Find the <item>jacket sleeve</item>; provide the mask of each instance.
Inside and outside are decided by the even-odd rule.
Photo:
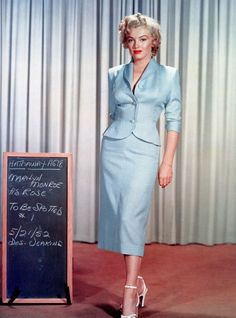
[[[112,121],[114,119],[115,111],[115,105],[113,93],[113,78],[114,76],[110,70],[108,72],[108,95],[109,111],[109,117]]]
[[[167,131],[173,131],[180,132],[181,128],[181,101],[180,84],[179,73],[175,68],[174,70],[174,74],[171,83],[170,82],[171,88],[168,102],[165,107],[165,126]]]

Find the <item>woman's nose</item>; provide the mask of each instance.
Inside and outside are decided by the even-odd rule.
[[[136,41],[134,41],[133,46],[133,48],[138,48],[138,42]]]

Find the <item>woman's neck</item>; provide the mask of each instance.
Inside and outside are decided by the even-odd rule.
[[[134,69],[138,71],[138,70],[142,70],[146,68],[146,67],[149,63],[151,59],[151,57],[149,58],[139,60],[135,60],[133,61],[134,65]]]

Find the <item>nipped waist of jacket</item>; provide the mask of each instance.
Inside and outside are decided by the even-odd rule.
[[[133,101],[134,102],[120,103],[115,103],[115,106],[122,107],[136,105],[137,103]]]
[[[144,123],[154,123],[155,125],[156,121],[156,120],[152,118],[154,117],[146,118],[140,118],[142,119],[133,118],[117,117],[113,119],[113,122],[119,121],[130,122],[141,124]]]

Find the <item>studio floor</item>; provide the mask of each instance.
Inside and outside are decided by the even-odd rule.
[[[142,275],[144,276],[149,289],[147,296],[145,308],[141,309],[139,313],[139,318],[157,318],[161,317],[176,318],[211,318],[216,317],[227,318],[236,317],[236,245],[228,244],[224,245],[206,246],[193,244],[182,246],[176,245],[152,244],[146,246],[142,270]],[[124,278],[123,259],[121,255],[100,250],[94,244],[74,243],[73,280],[74,292],[72,305],[0,305],[0,318],[43,318],[98,318],[119,317],[118,307],[121,301]]]

